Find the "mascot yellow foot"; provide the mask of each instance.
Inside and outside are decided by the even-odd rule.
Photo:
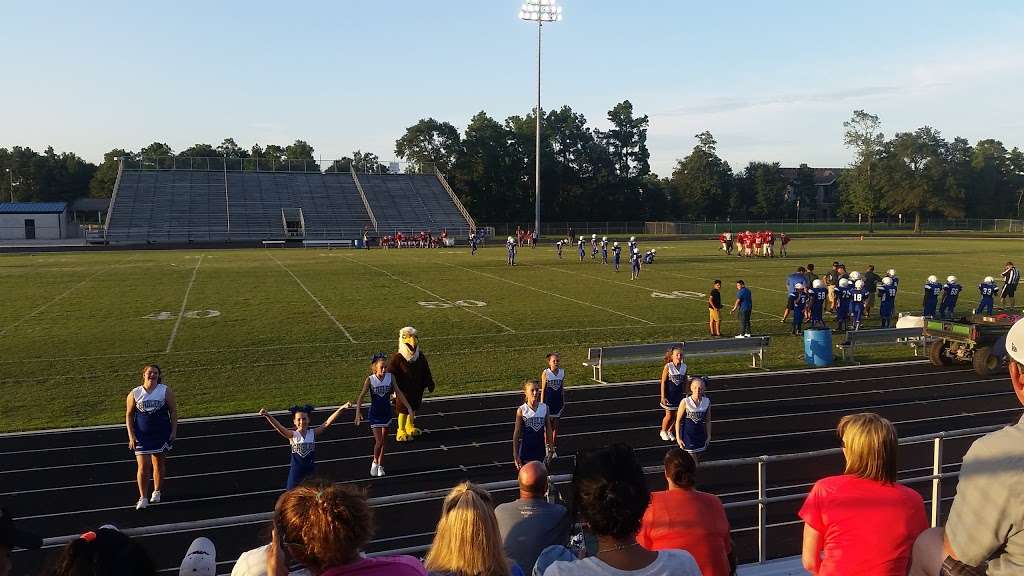
[[[403,442],[409,440],[408,434],[406,430],[406,422],[409,417],[405,414],[398,414],[398,426],[396,434],[396,441]]]
[[[415,415],[408,415],[406,420],[406,424],[405,431],[407,435],[410,439],[420,436],[422,434],[422,430],[415,427],[414,425]]]

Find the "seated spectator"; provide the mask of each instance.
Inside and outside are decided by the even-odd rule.
[[[641,574],[645,576],[697,576],[702,573],[690,552],[675,550],[650,551],[644,548],[636,541],[641,521],[650,499],[642,468],[632,449],[625,444],[616,444],[609,447],[577,454],[573,477],[574,508],[579,520],[587,524],[598,540],[596,555],[573,561],[555,561],[544,569],[543,576],[559,576],[618,575]],[[538,561],[535,573],[540,570],[542,561]]]
[[[231,572],[231,576],[267,576],[268,552],[270,548],[270,543],[254,549],[249,550],[240,554],[233,567]],[[312,576],[308,570],[304,568],[288,572],[288,576]]]
[[[443,503],[442,512],[431,548],[424,561],[425,566],[431,576],[523,576],[523,570],[505,555],[491,496],[487,491],[469,482],[463,482],[451,490]]]
[[[1024,487],[1024,417],[1017,423],[979,438],[972,444],[963,458],[955,497],[945,526],[928,530],[918,538],[913,551],[913,576],[958,575],[966,576],[986,574],[993,576],[1003,576],[1024,574]],[[1010,379],[1018,401],[1024,405],[1024,367],[1013,359],[1009,366]],[[1012,331],[1007,340],[1007,348],[1013,356]]]
[[[111,525],[105,525],[94,531],[86,532],[77,539],[67,544],[51,569],[44,573],[53,576],[155,576],[156,570],[153,560],[145,549],[138,543]]]
[[[643,517],[637,540],[641,545],[650,550],[680,549],[691,552],[704,576],[729,576],[735,568],[735,560],[732,554],[730,527],[724,508],[718,497],[695,489],[697,465],[690,454],[678,447],[673,447],[664,456],[664,466],[668,490],[651,493],[651,501]]]
[[[204,537],[199,537],[192,542],[186,553],[179,567],[179,576],[217,576],[216,553],[216,549],[212,541]]]
[[[314,574],[321,576],[422,576],[426,573],[418,559],[407,556],[368,558],[361,556],[360,551],[371,539],[373,531],[372,512],[363,490],[352,485],[310,481],[284,493],[279,497],[274,510],[272,541],[267,556],[267,575],[272,576],[286,576],[289,559],[300,564]]]
[[[532,570],[538,556],[543,549],[551,545],[566,545],[568,541],[569,522],[567,509],[559,504],[550,503],[545,499],[548,488],[548,471],[542,462],[533,461],[526,464],[520,469],[518,477],[519,489],[519,499],[497,506],[495,512],[505,551],[512,560],[525,570]]]
[[[14,548],[31,549],[39,549],[42,544],[42,539],[36,535],[17,528],[7,509],[0,507],[0,576],[8,576],[12,570],[11,554]]]
[[[897,483],[897,434],[891,422],[872,412],[843,416],[837,430],[842,443],[846,464],[844,475],[824,478],[815,483],[799,512],[804,524],[802,559],[805,569],[811,573],[824,575],[843,574],[902,576],[907,573],[914,539],[928,527],[923,500],[918,493]]]

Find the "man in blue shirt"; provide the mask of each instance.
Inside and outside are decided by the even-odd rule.
[[[738,310],[740,314],[741,328],[740,333],[736,338],[751,337],[751,331],[752,296],[750,291],[745,285],[744,280],[736,280],[737,295],[732,311],[734,313]]]

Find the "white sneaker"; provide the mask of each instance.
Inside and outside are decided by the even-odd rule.
[[[376,462],[371,463],[370,472],[370,477],[374,477],[378,476],[379,466]]]
[[[667,436],[668,434],[668,440],[674,442],[676,441],[676,437],[674,435],[673,431],[668,431]]]
[[[736,338],[743,338],[746,336],[742,334],[740,334],[733,337]]]
[[[149,505],[149,502],[147,498],[143,497],[141,497],[138,501],[136,505],[136,510],[141,510],[145,508]]]
[[[383,468],[383,467],[378,465],[377,467],[377,471],[376,476],[379,477],[383,477],[385,476],[385,472]]]
[[[154,490],[149,501],[150,503],[155,504],[160,502],[161,500],[161,491],[157,490]]]
[[[665,441],[669,441],[670,440],[669,436],[667,432],[663,430],[660,431],[660,436],[661,440]]]

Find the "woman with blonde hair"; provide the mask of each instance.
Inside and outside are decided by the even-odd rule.
[[[463,482],[452,489],[444,501],[441,516],[436,529],[434,541],[424,563],[430,576],[523,576],[521,568],[506,557],[494,509],[491,495],[485,490],[469,482]]]
[[[799,512],[804,522],[802,557],[805,570],[816,575],[853,574],[873,576],[905,575],[908,571],[914,540],[928,526],[923,499],[919,494],[897,482],[897,456],[898,440],[895,428],[890,421],[874,413],[860,413],[845,416],[840,420],[837,429],[846,463],[843,475],[824,478],[816,482]]]

